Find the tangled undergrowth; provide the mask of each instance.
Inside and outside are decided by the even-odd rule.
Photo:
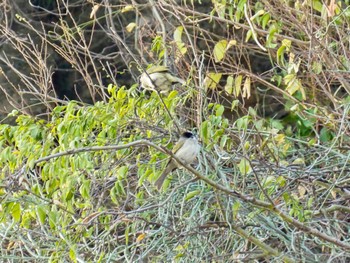
[[[93,106],[81,106],[74,102],[54,109],[51,121],[36,120],[28,116],[21,115],[17,117],[17,126],[1,125],[2,206],[1,213],[3,246],[2,253],[4,258],[40,259],[53,261],[68,260],[78,261],[125,260],[134,262],[142,260],[159,261],[180,260],[195,261],[199,259],[211,261],[230,260],[249,260],[265,258],[275,261],[301,261],[312,262],[334,258],[346,258],[349,247],[348,238],[348,155],[337,144],[345,135],[341,131],[329,145],[289,137],[266,121],[255,116],[245,116],[232,123],[220,115],[220,105],[213,105],[217,110],[208,116],[208,122],[201,127],[202,148],[195,171],[189,167],[173,173],[162,192],[157,191],[153,183],[164,167],[167,153],[162,146],[171,147],[175,133],[166,135],[166,127],[173,120],[166,117],[156,92],[148,96],[120,88],[108,104],[100,103]],[[163,99],[172,113],[179,105],[179,97],[173,92]],[[157,127],[148,124],[155,116],[159,116]]]
[[[0,41],[0,89],[3,94],[1,113],[6,112],[0,126],[0,257],[2,261],[75,262],[236,262],[348,262],[350,257],[349,214],[349,118],[350,66],[349,1],[248,1],[244,0],[222,1],[112,1],[46,1],[6,0],[1,4]],[[153,185],[171,155],[170,151],[180,132],[186,129],[194,129],[198,133],[202,147],[196,163],[173,172],[160,193]],[[152,65],[169,66],[172,72],[187,83],[163,93],[140,90],[137,86],[138,76]]]

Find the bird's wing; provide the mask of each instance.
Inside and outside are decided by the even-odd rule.
[[[169,68],[165,66],[154,66],[150,67],[148,70],[147,68],[147,73],[150,74],[160,72],[169,72]]]
[[[172,153],[175,154],[176,154],[176,153],[184,144],[185,140],[181,138],[180,139],[173,148]]]

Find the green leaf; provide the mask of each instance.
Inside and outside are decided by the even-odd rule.
[[[209,88],[211,89],[215,89],[220,81],[222,76],[222,73],[218,73],[210,72],[206,77],[204,80],[204,86],[207,90]]]
[[[250,30],[249,29],[246,35],[245,42],[248,42],[252,36],[253,34],[254,33]]]
[[[228,76],[227,81],[226,79],[225,91],[229,94],[233,94],[234,88],[233,90],[234,86],[233,81],[234,80],[233,76]]]
[[[117,176],[118,180],[126,179],[124,178],[126,177],[128,170],[128,166],[123,166],[119,168],[117,172]]]
[[[253,117],[256,117],[257,115],[257,113],[255,109],[251,107],[249,107],[248,110],[249,115]]]
[[[283,130],[284,127],[280,120],[276,120],[272,119],[271,122],[272,129],[273,128],[280,130]]]
[[[249,120],[248,116],[244,116],[242,117],[238,119],[237,119],[236,123],[238,130],[242,130],[240,129],[246,130],[248,128],[248,124]]]
[[[263,186],[267,187],[275,184],[276,180],[276,178],[274,176],[270,175],[271,176],[266,176],[263,180],[262,182]]]
[[[153,173],[153,170],[152,169],[148,169],[144,172],[139,173],[139,172],[143,170],[139,168],[138,173],[140,175],[141,173],[141,175],[138,181],[138,186],[140,187],[147,178],[152,174],[154,175],[154,176],[151,177],[151,179],[155,176]]]
[[[285,187],[286,183],[286,179],[282,176],[278,176],[276,180],[276,183],[281,187]]]
[[[306,99],[306,95],[301,83],[297,78],[295,74],[288,74],[282,79],[284,79],[284,83],[287,85],[286,90],[290,95],[292,95],[298,91],[301,91],[302,99],[304,100]]]
[[[200,131],[201,137],[203,141],[207,144],[209,143],[209,140],[211,136],[211,123],[207,120],[208,121],[204,121],[201,126]]]
[[[227,44],[227,40],[220,40],[219,43],[218,41],[214,47],[214,59],[216,63],[220,62],[224,58],[226,50]]]
[[[286,47],[282,45],[282,47],[281,45],[277,51],[277,63],[280,64],[284,65],[284,52],[286,48]]]
[[[58,215],[57,211],[50,211],[49,215],[48,213],[49,219],[49,224],[52,229],[56,229],[57,222],[58,216]]]
[[[228,139],[228,136],[224,134],[221,138],[220,141],[220,147],[223,148],[224,148]]]
[[[325,127],[323,127],[320,132],[320,138],[321,142],[328,142],[332,140],[333,136],[331,132]]]
[[[69,252],[69,256],[70,258],[73,262],[77,262],[76,256],[76,252],[75,245],[72,245],[70,248]]]
[[[132,33],[133,29],[138,25],[134,22],[129,23],[126,27],[126,31],[130,33],[131,31]]]
[[[180,26],[176,28],[174,32],[174,39],[178,49],[182,55],[186,54],[187,52],[187,48],[182,40],[182,34],[184,29],[183,26]]]
[[[225,110],[223,105],[217,105],[216,112],[216,116],[222,116],[223,112],[224,114],[224,110]]]
[[[200,194],[201,191],[199,190],[194,190],[196,191],[192,191],[188,193],[185,197],[186,202],[187,201],[191,199],[199,194]]]
[[[131,226],[130,225],[126,227],[125,232],[125,244],[128,245],[129,243],[129,233],[131,229],[130,230]]]
[[[118,90],[117,95],[117,99],[122,99],[126,98],[127,94],[126,90],[125,92],[125,87],[123,86]]]
[[[110,191],[110,195],[111,199],[114,204],[119,205],[119,203],[116,192],[116,187],[114,186]]]
[[[242,159],[241,160],[238,166],[241,173],[241,174],[245,175],[251,172],[251,170],[252,170],[250,165],[248,161],[244,158]]]
[[[270,15],[269,13],[265,13],[263,16],[262,21],[262,27],[265,31],[265,29],[267,25],[270,20]]]
[[[283,39],[282,42],[282,46],[286,47],[286,50],[289,51],[290,51],[292,41],[291,43],[291,40],[287,39]]]
[[[271,25],[269,29],[269,33],[267,37],[266,46],[266,47],[270,48],[274,48],[278,45],[277,44],[273,42],[276,40],[275,35],[278,31],[278,27],[276,23],[275,23]]]
[[[37,214],[39,221],[42,225],[45,223],[46,217],[47,216],[46,213],[46,208],[42,205],[38,205],[36,211],[37,209]]]
[[[323,9],[323,3],[319,0],[312,0],[312,8],[321,13]]]
[[[12,205],[10,207],[10,212],[13,218],[16,222],[19,222],[21,217],[21,207],[19,203],[12,203]]]
[[[91,181],[89,180],[84,180],[84,182],[83,183],[79,189],[80,194],[81,194],[84,199],[89,199],[90,197],[90,189]]]

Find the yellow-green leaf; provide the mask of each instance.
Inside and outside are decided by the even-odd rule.
[[[230,47],[235,46],[237,45],[237,41],[235,40],[230,40],[226,48],[227,51]]]
[[[204,87],[206,88],[215,89],[217,86],[222,76],[222,73],[216,73],[210,72],[208,74],[204,80]]]
[[[235,79],[235,94],[234,94],[237,98],[240,94],[241,90],[241,86],[243,77],[242,75],[238,75]]]
[[[184,28],[181,26],[180,26],[176,28],[174,32],[174,39],[178,49],[182,55],[186,54],[187,53],[187,49],[184,42],[182,40],[182,35]]]
[[[312,8],[319,12],[322,12],[323,8],[323,3],[319,0],[312,0]]]
[[[76,256],[75,245],[74,245],[70,247],[69,255],[70,259],[74,262],[77,262]]]
[[[300,91],[302,95],[302,99],[304,100],[306,99],[306,95],[304,90],[302,86],[300,81],[297,78],[295,74],[289,74],[285,76],[284,79],[285,84],[287,85],[286,90],[290,95],[293,95],[295,92]]]
[[[251,38],[253,33],[251,32],[253,31],[249,30],[246,35],[245,42],[248,42],[250,38]]]
[[[265,29],[266,27],[266,26],[270,20],[270,15],[271,14],[268,13],[264,14],[264,15],[262,19],[262,28]]]
[[[233,93],[233,89],[234,85],[233,84],[234,79],[233,76],[228,76],[225,87],[225,91],[229,94],[232,94]]]
[[[128,166],[123,166],[119,168],[117,174],[117,178],[120,180],[124,179],[128,171]]]
[[[11,208],[10,212],[13,218],[16,222],[19,222],[21,215],[21,208],[19,203],[13,203],[11,207]]]
[[[263,185],[266,186],[274,185],[272,184],[275,183],[276,179],[274,176],[270,175],[268,176],[266,176],[263,181]]]
[[[205,143],[209,143],[209,140],[211,132],[211,123],[208,121],[204,121],[201,126],[200,132],[201,136],[201,137]]]
[[[219,40],[221,41],[217,42],[214,48],[214,58],[216,63],[222,61],[223,57],[224,58],[227,45],[227,40]]]
[[[274,139],[277,143],[279,145],[283,143],[285,143],[285,135],[283,134],[278,134],[274,136]]]
[[[224,148],[228,139],[229,139],[227,135],[223,135],[220,140],[220,147],[223,148]]]
[[[222,116],[222,115],[224,111],[224,106],[222,105],[218,105],[218,107],[216,109],[216,116]]]
[[[126,27],[126,31],[130,33],[131,32],[133,31],[136,26],[136,23],[132,22],[133,23],[129,23]]]
[[[45,207],[44,207],[41,205],[37,207],[37,213],[40,223],[43,224],[45,223],[46,216]]]
[[[283,65],[284,61],[284,52],[286,48],[286,47],[282,45],[282,47],[281,45],[277,51],[277,63],[280,63],[278,64],[282,63]]]
[[[196,191],[192,191],[187,194],[185,198],[186,202],[187,201],[198,195],[201,191],[199,190],[194,190]]]
[[[91,181],[87,180],[85,181],[84,181],[79,190],[79,191],[83,198],[87,199],[90,198],[90,185]]]
[[[126,7],[125,5],[121,11],[122,13],[132,11],[134,9],[133,5],[126,5]]]
[[[238,166],[241,173],[241,174],[245,175],[251,172],[251,167],[248,161],[244,158],[240,161],[240,162]]]

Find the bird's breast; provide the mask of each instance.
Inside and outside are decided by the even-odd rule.
[[[199,144],[195,141],[189,140],[187,140],[181,148],[176,152],[175,156],[182,160],[185,164],[189,164],[193,162],[196,157],[198,153],[200,148]]]

